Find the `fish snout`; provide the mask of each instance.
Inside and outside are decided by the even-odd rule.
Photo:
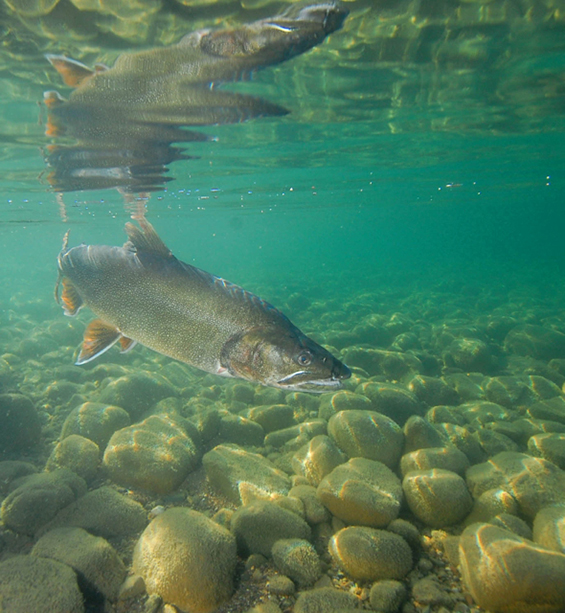
[[[332,378],[338,380],[347,379],[351,377],[352,373],[348,366],[341,362],[337,360],[336,361],[332,370]]]

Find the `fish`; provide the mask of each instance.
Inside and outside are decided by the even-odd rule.
[[[85,305],[97,316],[86,328],[76,365],[89,363],[118,342],[122,353],[131,350],[137,343],[206,372],[291,391],[321,392],[339,389],[351,375],[350,369],[327,350],[306,335],[273,305],[241,287],[177,259],[144,217],[136,224],[129,222],[124,227],[129,240],[122,246],[80,245],[68,249],[68,232],[57,260],[59,274],[54,294],[67,316],[75,316]]]
[[[264,117],[282,117],[290,112],[285,107],[257,96],[222,90],[221,84],[246,78],[258,70],[287,61],[322,43],[327,36],[341,28],[349,12],[340,2],[334,0],[311,4],[295,3],[278,15],[230,28],[196,30],[187,34],[175,45],[120,54],[112,67],[99,64],[90,67],[63,55],[47,54],[46,58],[72,90],[68,100],[56,91],[45,91],[44,102],[47,111],[46,136],[60,141],[45,147],[44,156],[49,172],[47,180],[55,192],[59,192],[116,187],[132,192],[157,190],[167,179],[163,176],[172,160],[187,159],[172,143],[188,143],[203,140],[206,136],[186,127],[231,124]],[[75,139],[73,145],[61,140]]]

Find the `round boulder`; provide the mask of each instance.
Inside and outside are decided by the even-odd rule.
[[[82,436],[73,434],[60,441],[53,450],[46,464],[45,470],[49,472],[58,468],[68,468],[84,479],[88,482],[92,480],[96,475],[100,462],[100,451],[98,445],[91,440]]]
[[[39,440],[41,433],[41,425],[38,414],[30,399],[23,395],[12,393],[0,394],[0,423],[2,426],[0,429],[0,453],[14,451],[28,448],[36,444]]]
[[[309,586],[313,584],[318,580],[322,573],[321,561],[315,549],[311,543],[302,539],[282,539],[275,542],[272,548],[272,556],[274,564],[280,572],[289,577],[301,587]]]
[[[130,418],[128,413],[120,407],[101,403],[91,402],[86,402],[71,411],[64,422],[61,434],[61,439],[73,434],[82,436],[89,439],[97,444],[103,451],[114,432],[130,425]]]

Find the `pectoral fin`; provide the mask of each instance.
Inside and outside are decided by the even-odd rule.
[[[81,365],[91,361],[108,350],[120,339],[122,335],[115,327],[108,324],[99,319],[94,319],[87,327],[84,334],[82,348],[75,364]]]
[[[72,284],[66,277],[62,277],[57,283],[55,294],[57,301],[62,303],[65,315],[70,316],[74,316],[79,312],[83,305],[83,301],[78,292]],[[62,286],[62,292],[60,298],[58,297],[59,281]]]
[[[94,75],[96,72],[79,62],[60,55],[46,54],[47,59],[60,74],[65,84],[71,87],[78,87],[83,82]]]

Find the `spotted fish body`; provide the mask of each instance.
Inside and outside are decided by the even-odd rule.
[[[125,226],[130,240],[122,247],[82,245],[69,249],[64,247],[58,258],[59,277],[63,288],[61,298],[66,314],[74,315],[85,305],[98,316],[87,328],[77,364],[82,364],[94,359],[118,341],[124,352],[137,343],[208,372],[235,377],[290,390],[319,391],[340,387],[342,380],[350,376],[349,369],[325,349],[306,336],[283,314],[270,304],[238,286],[178,260],[165,245],[148,222],[142,219],[139,228],[129,223]]]

